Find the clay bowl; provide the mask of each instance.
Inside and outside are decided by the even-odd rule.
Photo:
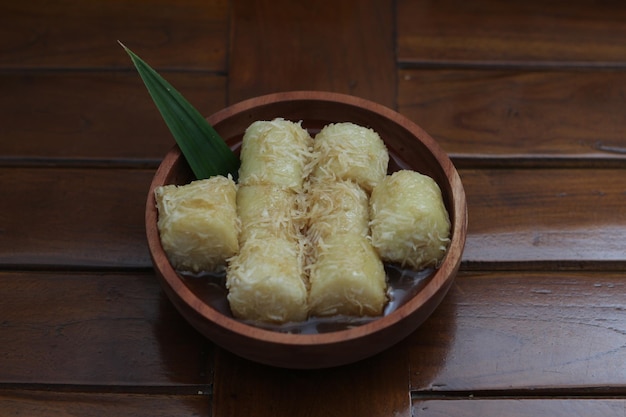
[[[439,184],[451,219],[452,229],[451,243],[444,261],[393,312],[361,325],[315,333],[297,334],[256,327],[233,318],[228,308],[224,290],[213,286],[200,286],[177,274],[168,261],[160,242],[157,227],[157,214],[153,192],[155,187],[166,184],[183,184],[192,180],[191,171],[176,146],[165,156],[154,177],[148,195],[145,220],[149,248],[156,272],[167,295],[183,316],[200,332],[216,344],[242,357],[258,362],[280,367],[304,369],[331,367],[355,362],[378,353],[402,340],[424,322],[442,300],[450,287],[459,267],[466,237],[467,213],[464,189],[457,172],[447,155],[427,133],[407,118],[381,105],[362,99],[335,93],[299,91],[273,94],[247,100],[226,108],[207,119],[233,149],[237,149],[246,128],[255,120],[268,120],[279,117],[299,122],[313,134],[328,123],[348,121],[375,129],[385,142],[390,153],[390,172],[403,168],[409,168],[430,176]]]

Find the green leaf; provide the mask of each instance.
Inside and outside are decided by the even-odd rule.
[[[151,67],[134,53],[120,42],[120,44],[130,56],[153,100],[197,179],[202,179],[217,175],[232,175],[236,180],[240,162],[237,156],[202,115],[174,88]]]

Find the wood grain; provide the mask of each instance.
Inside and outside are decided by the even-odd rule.
[[[365,415],[370,416],[624,416],[626,337],[624,238],[626,234],[626,143],[624,138],[626,83],[626,5],[616,1],[550,0],[518,2],[427,0],[317,2],[194,0],[33,1],[0,4],[0,223],[0,408],[6,415],[261,416]],[[458,163],[469,205],[469,233],[461,272],[440,307],[416,332],[384,353],[350,366],[318,371],[289,371],[251,363],[212,345],[185,322],[163,293],[150,267],[143,222],[146,193],[156,164],[173,143],[118,38],[166,76],[205,114],[246,98],[277,91],[315,89],[354,94],[399,110],[427,130]]]
[[[334,415],[341,416],[387,416],[410,417],[410,399],[407,391],[408,377],[406,363],[407,353],[400,345],[378,355],[355,364],[330,369],[313,371],[298,371],[267,367],[244,360],[222,350],[218,350],[216,360],[213,415],[228,417],[256,415],[279,417],[296,415],[309,417]]]
[[[26,415],[32,417],[44,417],[48,416],[67,417],[75,416],[92,417],[99,417],[107,415],[142,417],[165,417],[176,415],[196,416],[209,415],[210,405],[210,399],[205,395],[187,395],[183,396],[163,395],[129,394],[70,393],[34,391],[0,390],[0,404],[5,415]]]
[[[5,295],[0,301],[0,356],[3,364],[0,370],[0,385],[22,385],[42,388],[52,383],[81,390],[80,385],[102,391],[116,391],[120,387],[141,391],[166,386],[179,393],[195,393],[199,390],[206,390],[212,379],[210,359],[212,346],[185,322],[162,292],[155,276],[151,273],[96,273],[0,272],[0,292]]]
[[[0,126],[0,164],[29,164],[38,163],[77,164],[101,163],[105,160],[110,160],[114,163],[130,165],[156,164],[174,144],[174,139],[169,131],[138,74],[133,72],[75,72],[24,74],[14,73],[0,74],[0,83],[3,93],[0,97],[0,112],[3,116],[3,122]],[[224,107],[226,81],[223,76],[197,73],[163,73],[164,77],[190,101],[202,114],[209,115]]]
[[[524,268],[532,266],[550,268],[545,262],[552,262],[552,268],[564,267],[563,261],[574,268],[587,267],[601,267],[602,262],[606,262],[612,267],[624,268],[624,237],[626,233],[626,177],[620,169],[585,170],[581,169],[517,169],[513,170],[462,170],[460,174],[468,197],[469,225],[463,260],[477,267],[484,267],[487,262],[492,267]]]
[[[380,1],[375,0],[307,3],[284,0],[256,0],[244,2],[233,2],[231,52],[229,71],[229,99],[231,103],[263,94],[293,90],[319,90],[346,93],[372,100],[391,107],[395,106],[395,70],[393,24],[393,4],[390,0]]]
[[[541,170],[513,169],[509,170],[460,170],[461,177],[468,199],[469,223],[468,236],[463,259],[466,268],[503,267],[545,267],[545,262],[552,262],[552,268],[571,267],[598,268],[624,266],[623,236],[626,231],[626,214],[622,208],[626,205],[626,179],[621,170],[549,169]],[[0,172],[0,189],[12,189],[12,198],[0,200],[4,239],[0,240],[0,264],[13,267],[23,266],[122,267],[145,268],[151,266],[146,241],[143,219],[148,188],[154,171],[129,169],[109,170],[92,170],[84,168],[2,168]]]
[[[626,359],[626,312],[623,297],[626,287],[623,272],[559,272],[550,274],[545,272],[494,272],[474,273],[464,272],[459,275],[447,297],[427,322],[406,340],[410,354],[411,388],[419,393],[484,392],[480,395],[525,394],[533,395],[552,390],[586,391],[590,393],[612,393],[618,386],[622,391],[626,385],[626,377],[622,365]]]
[[[601,392],[602,387],[626,385],[620,364],[626,359],[622,348],[626,327],[622,296],[625,289],[621,273],[464,273],[460,275],[448,296],[430,319],[404,342],[377,356],[355,365],[320,371],[290,371],[255,364],[220,350],[215,364],[215,405],[222,415],[242,415],[256,406],[261,416],[260,397],[282,398],[280,410],[288,413],[308,401],[311,408],[320,402],[319,414],[338,407],[349,413],[370,408],[377,415],[403,410],[408,379],[416,392],[532,390],[573,388]],[[183,321],[163,296],[153,275],[97,274],[2,273],[0,279],[3,293],[13,295],[0,303],[3,330],[0,335],[4,365],[0,375],[0,382],[84,384],[90,386],[188,384],[206,384],[211,374],[206,364],[208,344]],[[354,388],[365,394],[360,402],[355,402],[343,392]],[[234,394],[238,399],[236,405],[228,401]],[[390,404],[382,398],[395,398]]]
[[[542,416],[565,417],[603,416],[610,417],[623,417],[626,404],[625,399],[607,399],[603,398],[589,399],[578,399],[547,398],[543,399],[465,399],[443,400],[416,400],[413,404],[413,417],[447,417],[493,416],[504,415],[511,417],[529,417]]]
[[[587,0],[564,1],[560,0],[518,2],[514,4],[485,0],[466,2],[459,0],[433,1],[425,0],[400,0],[397,5],[397,29],[398,61],[403,65],[505,65],[529,67],[544,66],[556,66],[621,67],[625,66],[626,46],[623,41],[626,36],[626,5],[614,2],[591,2]]]
[[[143,220],[148,189],[154,170],[119,169],[115,170],[78,168],[2,168],[0,172],[0,190],[11,190],[11,197],[0,199],[1,232],[0,249],[0,264],[5,268],[118,268],[147,268],[151,266],[146,240]]]
[[[228,45],[228,1],[185,0],[174,2],[163,0],[154,1],[138,0],[100,0],[85,2],[78,0],[66,0],[53,2],[34,0],[29,2],[4,2],[0,7],[2,34],[0,38],[0,68],[43,69],[76,68],[132,68],[129,58],[118,43],[118,39],[156,68],[183,68],[187,70],[224,71],[226,67],[226,57]]]
[[[626,106],[626,74],[620,71],[602,71],[592,72],[570,71],[531,72],[516,70],[401,70],[398,79],[398,110],[426,129],[454,158],[492,159],[499,158],[576,158],[588,164],[597,159],[626,161],[626,139],[622,133],[626,120],[626,113],[621,110]]]

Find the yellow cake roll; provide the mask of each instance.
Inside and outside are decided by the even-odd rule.
[[[281,323],[305,320],[308,316],[307,299],[307,289],[303,267],[303,258],[301,249],[297,243],[280,237],[268,237],[261,239],[249,239],[242,244],[239,254],[230,259],[227,271],[226,284],[228,291],[227,297],[232,311],[235,317],[256,322]]]
[[[380,316],[387,301],[386,288],[386,277],[383,264],[367,238],[358,234],[335,234],[317,243],[316,249],[315,262],[309,265],[309,279],[310,283],[309,306],[312,315],[317,316],[345,315],[352,316]]]
[[[240,243],[252,238],[264,238],[270,236],[280,237],[294,241],[298,240],[304,219],[299,210],[300,205],[296,202],[298,195],[293,191],[276,186],[254,185],[239,186],[237,193],[237,210],[241,223]]]
[[[158,228],[162,245],[174,268],[185,271],[198,272],[202,271],[213,272],[225,268],[226,260],[238,251],[238,237],[240,225],[236,209],[236,198],[237,186],[230,177],[217,176],[207,179],[195,181],[183,186],[167,185],[154,189],[158,212]]]
[[[341,234],[350,233],[365,236],[369,235],[369,216],[368,197],[365,191],[357,184],[351,181],[338,181],[334,182],[312,181],[306,195],[307,209],[307,234],[310,240],[314,243],[320,239],[324,239],[333,234]]]
[[[414,171],[402,170],[388,176],[374,188],[370,198],[370,224],[372,244],[383,260],[397,263],[416,269],[437,266],[445,254],[450,238],[450,220],[443,201],[440,189],[434,179]]]
[[[241,164],[239,171],[239,185],[274,185],[299,191],[302,187],[303,181],[308,175],[307,168],[310,164],[312,139],[306,130],[297,123],[278,118],[271,121],[256,121],[249,126],[244,134],[240,156]]]
[[[315,136],[314,145],[314,153],[316,160],[316,166],[313,171],[313,175],[318,178],[333,177],[343,180],[351,180],[355,181],[368,192],[386,175],[389,161],[389,155],[385,145],[380,137],[374,130],[348,122],[327,125]]]

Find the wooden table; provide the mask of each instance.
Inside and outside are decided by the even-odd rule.
[[[33,0],[0,4],[0,388],[0,414],[38,416],[503,416],[625,416],[626,404],[626,3],[616,1],[414,1],[366,0],[295,2],[289,0],[221,1],[68,0],[60,2]],[[218,348],[195,332],[180,316],[163,293],[153,273],[145,239],[143,217],[147,189],[156,166],[174,142],[118,40],[123,42],[161,72],[205,115],[246,98],[270,92],[299,89],[331,90],[367,98],[398,110],[425,128],[449,153],[460,172],[469,202],[469,233],[461,271],[443,303],[415,333],[388,351],[356,364],[329,370],[289,371],[251,363]]]

